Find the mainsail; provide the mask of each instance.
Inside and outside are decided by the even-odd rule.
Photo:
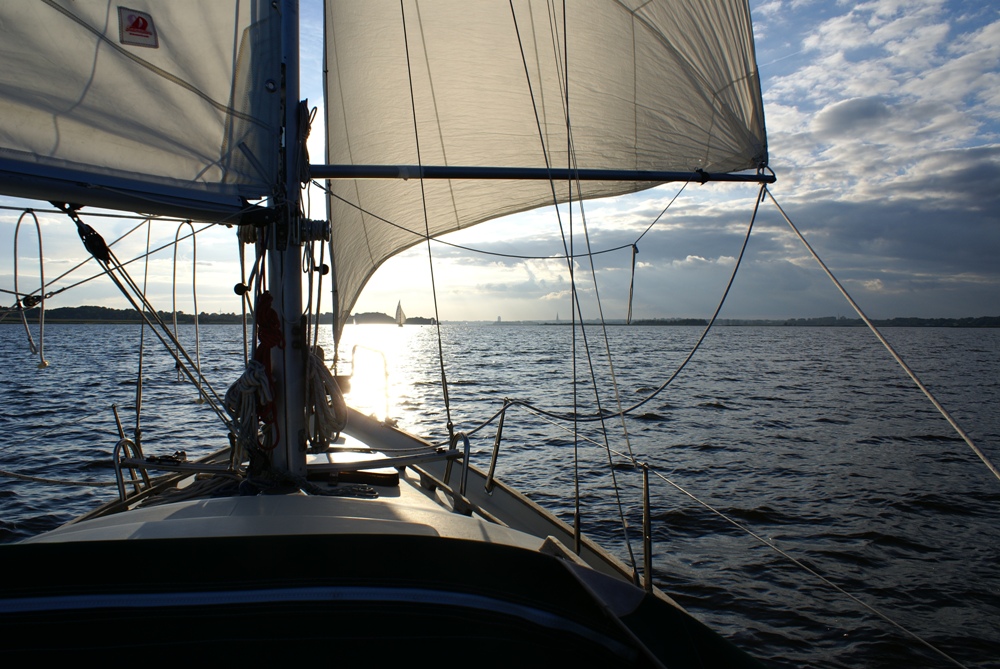
[[[767,163],[766,135],[749,11],[745,0],[576,0],[570,3],[443,0],[427,3],[376,0],[367,2],[326,2],[326,34],[328,163],[335,165],[415,165],[728,172],[763,168]],[[338,295],[338,327],[344,323],[366,281],[386,259],[425,239],[504,215],[568,199],[565,184],[556,190],[546,181],[464,180],[410,180],[331,179],[330,209]],[[656,183],[629,181],[587,181],[582,184],[582,197],[591,198],[637,191]]]
[[[19,196],[213,220],[242,208],[244,198],[252,199],[270,195],[277,181],[281,107],[280,15],[269,0],[176,0],[169,2],[131,0],[126,4],[61,0],[1,3],[0,76],[0,192]]]

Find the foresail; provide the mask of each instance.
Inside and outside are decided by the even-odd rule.
[[[428,2],[374,0],[363,2],[326,2],[327,117],[328,163],[335,165],[429,165],[727,172],[761,168],[767,163],[767,145],[749,12],[744,0],[576,0],[566,3],[503,1],[439,0]],[[438,235],[511,213],[553,203],[553,190],[547,181],[429,180],[357,180],[330,180],[339,320],[343,325],[367,278],[389,257],[425,238],[425,212],[430,235]],[[584,198],[638,191],[655,183],[589,181],[582,184]],[[555,194],[565,200],[565,184]]]
[[[155,213],[172,213],[198,218],[216,218],[239,209],[242,198],[257,198],[271,194],[278,169],[280,94],[280,16],[267,0],[170,0],[130,0],[126,3],[60,0],[0,3],[0,189],[3,194]]]

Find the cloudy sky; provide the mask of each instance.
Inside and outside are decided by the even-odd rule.
[[[770,191],[864,310],[874,318],[1000,316],[1000,11],[983,1],[887,0],[860,3],[823,0],[751,1],[772,165],[779,179]],[[686,187],[662,220],[650,226],[681,187],[667,185],[613,202],[589,202],[586,211],[592,250],[628,248],[596,256],[594,272],[605,318],[625,318],[632,266],[631,244],[637,244],[633,313],[635,317],[707,317],[715,310],[735,262],[752,209],[755,187],[714,185]],[[569,286],[565,261],[545,259],[562,251],[552,212],[535,212],[465,230],[431,246],[442,320],[550,319],[570,317]],[[795,238],[771,201],[763,206],[722,318],[777,318],[853,315],[848,305]],[[409,315],[432,316],[427,247],[420,246],[383,265],[355,309],[390,313],[399,299]],[[236,312],[240,307],[230,288],[238,279],[237,244],[228,230],[199,237],[197,252],[198,311]],[[43,215],[47,283],[84,259],[71,222]],[[94,280],[52,299],[49,307],[88,303],[125,306],[105,280]],[[173,251],[160,252],[149,267],[150,289],[159,308],[171,310]],[[35,234],[22,231],[18,252],[22,291],[38,284]],[[321,22],[314,1],[303,4],[305,64],[318,63]],[[192,245],[188,241],[178,250],[178,309],[191,312]],[[577,273],[587,318],[598,316],[590,264],[581,261]],[[0,245],[9,249],[16,214],[0,210]],[[13,289],[12,255],[0,255],[0,289]],[[101,222],[102,232],[111,239],[128,231],[128,222]],[[145,245],[145,231],[134,233],[123,246],[138,254]],[[319,104],[318,78],[303,82],[303,95]],[[60,281],[60,287],[91,275],[84,270]],[[312,217],[323,216],[323,204],[314,199]]]

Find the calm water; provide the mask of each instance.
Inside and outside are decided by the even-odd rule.
[[[571,424],[541,416],[518,404],[507,413],[498,474],[569,521],[577,472],[586,531],[629,560],[621,517],[640,561],[641,476],[604,448],[631,453],[654,468],[656,579],[662,588],[716,629],[775,667],[948,667],[952,664],[707,508],[716,509],[969,667],[1000,667],[1000,485],[865,329],[731,328],[714,329],[693,361],[669,387],[629,416],[626,439],[619,419],[607,419],[605,439],[599,421],[583,422],[575,444]],[[109,456],[117,435],[111,404],[117,404],[127,432],[135,425],[138,326],[50,325],[46,328],[47,369],[37,370],[20,327],[3,324],[0,328],[0,357],[5,373],[0,469],[27,476],[106,483],[113,479]],[[486,468],[497,423],[477,429],[511,398],[555,413],[573,410],[572,328],[565,326],[449,325],[442,328],[452,420],[458,430],[473,432],[474,463]],[[446,436],[436,329],[430,327],[350,326],[341,347],[343,359],[356,362],[351,402],[381,416],[388,409],[401,426],[439,440]],[[1000,463],[1000,330],[888,329],[886,336],[982,449]],[[631,406],[647,397],[671,375],[700,334],[700,329],[677,327],[610,327],[607,347],[597,327],[578,337],[576,403],[581,416]],[[206,452],[226,443],[221,424],[188,382],[179,382],[171,359],[147,338],[141,416],[146,453]],[[28,482],[4,476],[0,478],[0,541],[14,541],[57,526],[114,494],[113,489]],[[240,327],[201,327],[202,368],[220,396],[240,372],[243,345]],[[195,331],[189,326],[181,336],[193,352]],[[617,373],[617,387],[608,373],[607,348]],[[586,345],[592,350],[593,369],[582,354]]]

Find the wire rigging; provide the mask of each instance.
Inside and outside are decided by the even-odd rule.
[[[526,57],[513,0],[509,0],[511,15],[525,74],[525,81],[532,104],[542,155],[545,161],[545,168],[550,171],[549,182],[568,268],[571,290],[572,322],[572,355],[574,443],[574,484],[576,488],[574,507],[575,550],[580,551],[581,531],[579,477],[579,455],[576,422],[579,412],[577,402],[578,397],[576,332],[576,314],[580,313],[580,332],[593,388],[598,418],[601,423],[609,460],[609,465],[625,543],[633,569],[633,573],[637,579],[636,562],[628,532],[628,525],[625,521],[620,492],[610,454],[610,450],[595,370],[583,318],[575,276],[573,245],[572,210],[574,181],[571,177],[568,183],[569,240],[564,228],[558,205],[559,200],[551,173],[551,163]],[[566,125],[567,157],[571,174],[576,169],[569,104],[567,18],[566,6],[563,2],[562,12],[563,22],[563,80],[559,82],[562,89],[563,112]],[[553,24],[550,29],[556,45],[560,43],[550,7],[550,20]],[[582,213],[582,190],[578,179],[576,183]],[[559,48],[555,50],[557,62],[559,58]],[[609,346],[605,329],[605,346]],[[594,278],[595,292],[597,284],[595,271]],[[584,224],[585,238],[588,233]],[[600,309],[600,299],[598,294],[598,304]],[[603,324],[603,311],[600,318]],[[609,351],[608,360],[612,360]]]
[[[934,645],[887,615],[835,583],[804,562],[798,559],[769,540],[695,495],[666,476],[650,468],[651,473],[689,498],[699,505],[751,537],[835,591],[851,600],[855,603],[950,662],[959,667],[966,666]],[[616,453],[624,457],[629,457],[621,453]]]
[[[194,362],[147,299],[145,294],[134,281],[100,235],[90,226],[83,221],[74,207],[68,204],[52,203],[62,209],[67,216],[77,225],[78,232],[85,246],[101,265],[105,273],[119,289],[122,294],[139,314],[141,319],[150,324],[152,330],[172,355],[186,376],[195,384],[201,383],[208,392],[204,394],[205,399],[227,427],[231,427],[231,423],[221,407],[221,400],[209,382],[203,377],[196,378],[191,369],[196,367]],[[154,320],[157,327],[152,327]],[[182,364],[182,358],[187,364]]]
[[[568,256],[560,254],[539,256],[535,255],[502,253],[449,242],[439,237],[433,237],[430,241],[437,244],[481,255],[524,260],[565,260]],[[410,233],[424,241],[426,235],[416,232],[400,224],[393,222],[374,213],[334,193],[328,188],[314,181],[314,184],[330,196],[355,209],[359,212],[374,219],[393,227]],[[628,243],[606,249],[595,251],[591,254],[580,254],[568,257],[574,258],[611,253],[632,248],[634,243]],[[652,225],[652,223],[640,236],[644,235]]]

